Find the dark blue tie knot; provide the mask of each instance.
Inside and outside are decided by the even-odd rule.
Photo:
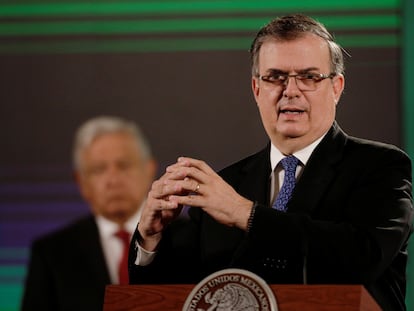
[[[291,155],[289,155],[281,160],[281,163],[286,173],[287,172],[295,172],[299,161],[295,156]]]

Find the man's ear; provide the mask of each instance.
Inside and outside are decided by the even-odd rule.
[[[259,83],[259,82],[258,78],[254,77],[252,77],[251,83],[253,94],[255,98],[256,102],[260,92]]]
[[[73,171],[72,175],[74,179],[78,186],[79,191],[82,197],[86,200],[87,200],[88,196],[88,192],[81,175],[79,171],[75,170],[76,171]]]
[[[151,160],[150,158],[146,164],[147,173],[150,180],[152,181],[155,179],[158,167],[158,163],[155,159],[151,158]]]
[[[333,79],[333,84],[335,100],[335,101],[337,105],[339,101],[341,96],[344,89],[345,83],[345,78],[343,74],[337,74]]]
[[[80,179],[80,174],[79,172],[75,170],[75,171],[72,172],[72,176],[74,181],[78,184],[79,187],[81,182]]]

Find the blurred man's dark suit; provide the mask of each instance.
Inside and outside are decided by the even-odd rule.
[[[22,303],[22,311],[57,311],[61,310],[80,311],[102,311],[104,299],[105,286],[110,283],[109,273],[107,269],[95,219],[91,216],[82,219],[73,224],[54,233],[38,239],[33,243],[24,296]]]

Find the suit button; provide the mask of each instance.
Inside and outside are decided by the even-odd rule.
[[[287,264],[287,260],[285,259],[277,259],[276,262],[276,268],[282,270],[286,268]]]
[[[267,268],[273,269],[282,270],[286,269],[287,265],[287,260],[285,259],[279,259],[267,257],[263,261],[263,266]]]

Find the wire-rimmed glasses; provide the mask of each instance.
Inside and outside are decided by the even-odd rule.
[[[314,73],[302,73],[296,74],[278,73],[274,73],[269,75],[262,75],[258,78],[271,86],[278,88],[285,88],[288,83],[290,78],[294,78],[297,86],[299,90],[304,91],[316,91],[318,83],[325,79],[332,79],[337,74],[333,73],[328,74]]]

